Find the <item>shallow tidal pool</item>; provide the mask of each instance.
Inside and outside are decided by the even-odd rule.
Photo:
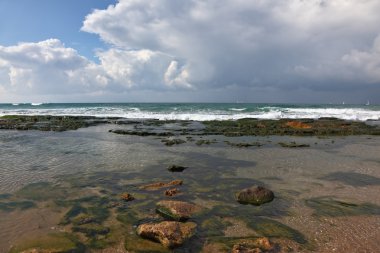
[[[171,252],[159,244],[139,237],[136,233],[136,228],[139,224],[164,220],[155,211],[156,203],[161,200],[180,200],[200,205],[203,211],[189,220],[197,224],[196,234],[182,246],[172,250],[176,252],[229,252],[235,241],[242,238],[268,237],[274,246],[271,252],[380,252],[380,222],[380,137],[372,136],[326,137],[263,136],[259,137],[191,136],[179,136],[186,142],[168,146],[163,141],[167,137],[122,135],[108,132],[116,126],[108,124],[71,131],[51,132],[0,130],[0,252],[20,252],[33,248],[58,248],[65,252],[146,252]],[[238,191],[254,185],[262,185],[274,192],[275,198],[272,202],[257,206],[239,204],[234,197]],[[166,183],[174,180],[182,180],[182,184],[177,186],[178,194],[174,196],[165,196],[164,192],[171,187],[148,190],[140,186],[160,182]],[[188,167],[182,172],[169,172],[167,167],[174,164]],[[127,202],[120,197],[124,193],[130,193],[136,199]],[[282,144],[298,143],[306,146],[290,147]]]

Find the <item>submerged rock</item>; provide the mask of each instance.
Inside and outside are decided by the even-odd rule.
[[[164,246],[168,248],[172,248],[180,246],[187,240],[193,236],[197,225],[195,223],[191,222],[182,223],[174,221],[164,221],[164,222],[153,224],[149,223],[140,225],[137,229],[137,234],[144,238],[152,240],[159,242]]]
[[[121,197],[121,199],[128,202],[129,201],[131,201],[135,199],[131,194],[127,193],[122,193],[120,197]]]
[[[265,188],[261,186],[252,186],[254,187],[247,188],[240,191],[236,196],[237,201],[242,204],[247,204],[260,205],[265,203],[270,202],[274,199],[274,193],[268,189]]]
[[[165,139],[160,142],[166,143],[165,144],[166,146],[170,146],[182,144],[187,142],[181,139]]]
[[[157,203],[156,208],[157,213],[158,213],[164,217],[167,218],[178,221],[184,221],[190,218],[195,214],[201,211],[201,207],[198,206],[193,204],[181,201],[164,200]]]
[[[159,190],[159,189],[168,187],[178,185],[182,185],[183,181],[181,180],[174,180],[172,181],[167,183],[161,182],[154,183],[146,185],[141,186],[140,189],[153,191],[155,190]]]
[[[263,237],[262,238],[252,239],[246,239],[238,241],[233,247],[232,249],[232,253],[259,253],[268,251],[272,249],[272,246],[268,239],[269,238]]]
[[[165,190],[164,195],[167,196],[171,197],[177,195],[180,191],[179,192],[178,188],[173,188]]]
[[[172,165],[168,167],[168,170],[172,172],[181,172],[185,170],[186,169],[188,168],[183,166],[177,165]]]

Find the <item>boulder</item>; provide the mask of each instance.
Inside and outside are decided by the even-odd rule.
[[[174,221],[166,221],[154,224],[150,223],[140,225],[137,229],[137,234],[141,237],[159,242],[165,247],[172,248],[180,246],[187,240],[193,236],[197,225],[195,223],[191,222],[182,223]]]
[[[161,201],[156,204],[156,211],[165,218],[168,218],[172,220],[180,221],[184,221],[190,218],[195,214],[201,211],[201,207],[198,206],[193,204],[181,201],[165,200]]]
[[[243,204],[247,204],[260,205],[265,203],[270,202],[274,199],[274,193],[268,189],[265,188],[261,186],[252,186],[254,187],[247,188],[242,190],[236,194],[236,198],[239,203]]]

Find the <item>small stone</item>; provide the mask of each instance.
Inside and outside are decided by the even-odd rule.
[[[250,239],[246,239],[240,240],[233,246],[232,253],[258,253],[270,251],[273,248],[270,242],[267,237],[261,237],[263,238]]]
[[[182,223],[174,221],[166,221],[154,224],[150,223],[140,225],[137,229],[137,234],[142,237],[148,239],[160,242],[163,246],[168,248],[172,248],[180,246],[187,240],[193,236],[197,225],[195,223],[191,222]]]
[[[172,172],[180,172],[184,171],[187,167],[176,165],[172,165],[168,167],[168,170]]]
[[[236,196],[237,201],[242,204],[247,204],[260,205],[265,203],[270,202],[274,199],[274,193],[268,189],[265,188],[261,186],[252,186],[254,187],[247,188],[240,191]]]
[[[164,192],[165,196],[169,196],[169,197],[177,195],[180,191],[176,188],[170,188],[172,189],[168,189]]]
[[[131,194],[127,193],[122,193],[124,194],[120,194],[122,195],[120,196],[122,200],[126,201],[128,201],[126,202],[131,201],[135,199]]]

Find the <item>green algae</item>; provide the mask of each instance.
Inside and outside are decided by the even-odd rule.
[[[305,200],[306,205],[314,210],[314,216],[325,216],[334,217],[345,216],[368,215],[380,215],[380,206],[375,205],[370,203],[351,203],[347,201],[337,200],[331,197],[319,197]]]
[[[45,201],[51,199],[58,199],[63,198],[67,196],[67,192],[66,189],[64,189],[58,186],[52,184],[48,182],[41,182],[37,183],[34,183],[27,185],[15,193],[15,197],[21,198],[38,201]]]
[[[16,253],[28,250],[34,249],[43,250],[54,253],[84,253],[85,251],[83,244],[79,243],[73,236],[66,233],[53,233],[44,236],[40,236],[34,239],[28,239],[12,247],[9,253]]]
[[[300,244],[305,244],[308,242],[305,236],[298,231],[282,223],[275,220],[270,219],[261,217],[252,217],[249,219],[245,219],[245,221],[249,227],[256,231],[259,235],[268,237],[287,238],[295,241]]]
[[[369,175],[353,172],[334,172],[320,178],[321,179],[331,181],[339,181],[348,185],[361,187],[365,186],[376,185],[380,185],[380,178],[379,178]]]
[[[17,209],[21,210],[25,210],[27,209],[36,207],[36,205],[34,202],[30,201],[12,201],[8,202],[0,202],[0,210],[9,212]]]

